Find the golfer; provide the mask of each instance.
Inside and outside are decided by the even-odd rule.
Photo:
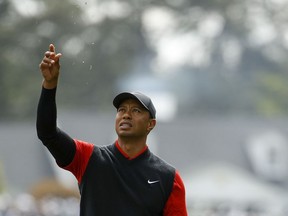
[[[42,89],[37,112],[37,133],[39,138],[48,149],[55,159],[58,166],[71,172],[77,179],[81,196],[80,207],[80,216],[187,216],[185,197],[185,190],[183,182],[178,172],[175,168],[164,161],[150,151],[146,143],[147,137],[156,124],[156,110],[150,98],[143,94],[135,92],[124,92],[117,95],[113,100],[113,104],[116,109],[115,130],[118,136],[117,140],[112,144],[100,147],[91,143],[72,138],[67,134],[57,127],[56,91],[58,83],[60,68],[59,61],[62,53],[56,53],[54,45],[52,43],[45,54],[39,66],[43,77]]]

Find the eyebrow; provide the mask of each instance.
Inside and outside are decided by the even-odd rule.
[[[142,108],[146,109],[145,108],[141,103],[136,100],[132,99],[135,103],[132,104],[132,107],[137,107]],[[126,104],[125,106],[125,101],[121,103],[118,108],[122,107],[127,106]]]
[[[136,104],[138,105],[132,105],[131,108],[138,108],[142,110],[147,110],[147,109],[139,104],[140,105]],[[121,105],[117,108],[119,109],[120,108],[124,108],[128,106],[126,105]]]

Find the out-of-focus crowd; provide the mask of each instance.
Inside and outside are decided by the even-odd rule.
[[[69,197],[62,197],[49,195],[45,196],[40,199],[36,198],[32,195],[27,193],[23,193],[15,196],[8,194],[0,194],[0,216],[79,216],[79,198],[73,196]],[[190,216],[288,216],[288,207],[281,212],[271,209],[271,207],[258,205],[259,204],[239,205],[232,205],[228,203],[209,204],[205,203],[188,203],[188,211]]]
[[[194,215],[199,216],[288,216],[288,202],[286,206],[278,206],[271,204],[265,203],[267,204],[261,203],[235,203],[227,201],[228,202],[213,202],[215,203],[200,202],[188,203],[189,215],[194,216]]]
[[[31,195],[26,193],[22,193],[15,196],[8,194],[4,194],[0,195],[0,216],[79,216],[79,199],[75,197],[66,197],[46,196],[39,199],[35,199],[35,197]]]
[[[55,179],[45,179],[32,186],[29,192],[16,192],[12,193],[4,190],[0,191],[0,216],[79,216],[79,208],[80,196],[77,188],[71,188],[67,187]]]

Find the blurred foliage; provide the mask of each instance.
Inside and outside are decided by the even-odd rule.
[[[114,16],[102,6],[102,11],[95,8],[95,12],[89,18],[94,18],[94,22],[89,21],[85,15],[91,5],[89,1],[71,0],[58,1],[54,0],[48,1],[41,0],[37,1],[39,13],[22,15],[10,0],[1,0],[0,5],[0,42],[2,50],[0,54],[0,119],[9,118],[21,118],[34,117],[41,86],[41,77],[38,66],[50,43],[54,43],[58,52],[63,54],[61,61],[61,76],[57,100],[60,107],[91,107],[103,111],[111,108],[111,101],[117,90],[117,83],[129,75],[143,71],[148,75],[155,76],[156,71],[151,65],[157,55],[157,51],[143,25],[143,16],[150,8],[160,8],[170,12],[175,19],[174,31],[178,33],[195,33],[200,36],[204,42],[208,63],[200,65],[188,64],[194,61],[195,56],[189,58],[186,65],[177,68],[173,74],[167,73],[169,90],[174,90],[177,96],[184,98],[180,104],[180,112],[184,114],[204,114],[208,113],[227,114],[235,114],[284,115],[288,113],[287,92],[286,82],[288,78],[287,69],[287,42],[285,38],[288,18],[287,13],[288,3],[281,7],[270,1],[233,1],[225,0],[209,1],[169,0],[163,1],[155,0],[133,1],[96,1],[99,6],[111,3],[125,4],[127,11],[126,15]],[[261,43],[255,32],[263,20],[269,24],[269,28],[273,28],[274,37]],[[217,19],[223,24],[219,31],[212,36],[208,34],[201,27],[208,17]],[[99,15],[103,15],[99,20],[95,21]],[[194,50],[196,54],[202,50]],[[256,17],[263,17],[262,21]]]
[[[0,195],[4,190],[4,176],[2,164],[0,162]]]
[[[286,76],[279,76],[278,74],[268,73],[264,75],[263,75],[257,79],[258,81],[257,85],[258,95],[257,100],[255,104],[258,106],[257,109],[258,110],[265,115],[271,116],[276,115],[280,115],[286,113],[287,113],[288,101],[284,98],[288,98],[288,87],[287,83],[288,81],[288,77]]]

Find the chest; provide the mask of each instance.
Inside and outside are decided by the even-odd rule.
[[[100,156],[96,155],[92,155],[88,165],[80,188],[82,196],[84,195],[105,205],[108,203],[117,203],[119,206],[131,209],[138,209],[142,212],[152,212],[156,215],[160,214],[165,205],[171,191],[171,186],[173,183],[172,177],[162,172],[162,169],[158,169],[157,163],[153,161],[146,159],[135,161],[130,161],[120,160],[113,156],[109,155]]]

